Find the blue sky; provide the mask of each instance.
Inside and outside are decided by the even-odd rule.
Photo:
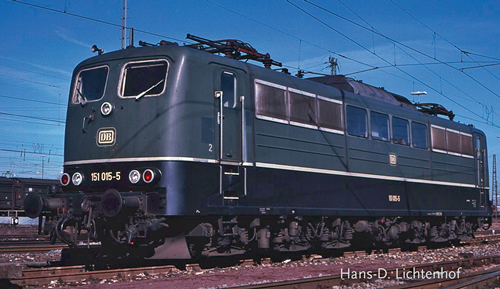
[[[330,55],[339,59],[341,73],[418,101],[409,94],[413,91],[427,91],[428,95],[420,98],[420,102],[438,102],[457,114],[456,121],[474,125],[485,132],[488,138],[490,167],[493,153],[500,154],[500,88],[500,30],[500,1],[424,0],[415,1],[387,0],[300,0],[240,1],[218,0],[174,1],[146,1],[128,0],[128,26],[163,36],[135,32],[135,39],[157,44],[161,39],[189,43],[185,38],[187,33],[211,39],[240,39],[284,64],[294,74],[300,69],[322,73],[329,73],[326,63]],[[71,16],[75,14],[120,25],[122,1],[28,0],[24,2],[67,13],[60,13],[8,0],[0,0],[0,175],[15,174],[20,177],[38,177],[59,178],[63,161],[64,124],[72,70],[80,61],[93,56],[90,48],[94,43],[108,52],[121,48],[121,32],[119,27]],[[484,68],[470,68],[480,65],[490,65]]]

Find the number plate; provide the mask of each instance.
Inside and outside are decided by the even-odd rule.
[[[91,175],[91,181],[94,182],[101,182],[117,180],[117,181],[121,179],[121,172],[119,171],[115,171],[117,172],[92,172]]]

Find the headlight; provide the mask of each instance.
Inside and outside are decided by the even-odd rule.
[[[132,184],[136,184],[140,181],[141,177],[141,174],[136,170],[132,170],[129,174],[129,180]]]
[[[112,105],[108,102],[104,102],[101,106],[101,112],[103,116],[107,116],[111,113],[113,109]]]
[[[81,173],[77,172],[75,173],[74,173],[72,177],[72,181],[73,185],[77,186],[81,184],[83,180],[83,177]]]

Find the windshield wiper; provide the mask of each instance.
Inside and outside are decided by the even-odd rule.
[[[81,91],[82,89],[82,79],[81,75],[78,79],[77,84],[76,91],[79,97],[79,100],[78,100],[81,106],[84,107],[87,103],[88,101]]]
[[[84,95],[78,90],[77,91],[80,101],[79,99],[79,103],[80,103],[82,107],[86,105],[88,101]]]
[[[149,88],[142,92],[136,96],[135,97],[136,100],[138,100],[148,93],[150,91],[156,87],[165,80],[163,79],[160,80],[160,81]]]

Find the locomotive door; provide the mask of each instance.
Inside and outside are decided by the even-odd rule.
[[[221,161],[233,162],[237,163],[241,162],[241,105],[238,92],[238,83],[236,73],[223,70],[220,74],[220,90],[218,91],[219,105],[219,111],[218,118],[220,133],[220,140],[219,149],[220,153],[219,157]]]
[[[246,193],[245,183],[246,173],[246,168],[242,167],[244,147],[243,133],[244,127],[243,113],[244,107],[244,97],[242,96],[245,91],[244,82],[239,80],[242,79],[239,73],[226,69],[220,69],[217,80],[218,89],[215,96],[219,100],[217,117],[219,126],[219,150],[220,172],[220,193],[223,197],[224,201],[229,200],[235,202]]]
[[[485,198],[488,198],[488,194],[486,194],[486,187],[488,186],[487,181],[488,174],[487,173],[487,169],[485,161],[486,151],[486,141],[483,135],[479,134],[474,134],[475,148],[476,173],[476,185],[480,191],[480,207],[484,207],[487,202]]]

